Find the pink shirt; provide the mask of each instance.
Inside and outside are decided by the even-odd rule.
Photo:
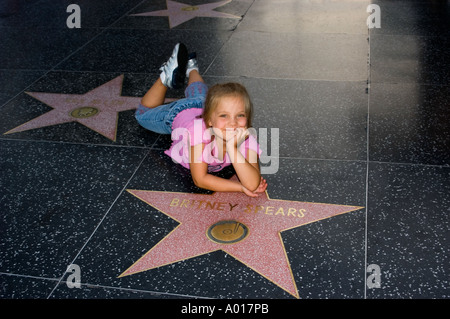
[[[231,161],[227,153],[222,162],[218,157],[218,149],[215,141],[212,137],[201,116],[203,110],[199,108],[192,108],[181,111],[175,118],[172,124],[172,146],[164,153],[172,158],[174,162],[178,163],[189,169],[189,147],[202,143],[205,145],[201,161],[208,163],[208,172],[214,172],[219,171],[225,167],[231,165]],[[240,153],[245,157],[249,149],[253,150],[259,155],[262,153],[254,136],[250,135],[239,147]]]

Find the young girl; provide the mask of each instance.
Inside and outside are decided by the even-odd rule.
[[[252,106],[247,90],[241,85],[237,83],[217,84],[208,89],[199,73],[198,67],[195,55],[189,56],[187,49],[183,43],[177,43],[168,61],[162,65],[160,77],[143,97],[136,113],[136,118],[140,125],[149,130],[162,134],[172,134],[173,143],[169,150],[164,152],[176,162],[189,169],[196,186],[213,191],[232,192],[244,192],[247,196],[255,197],[266,190],[267,184],[260,174],[258,159],[261,152],[255,138],[248,133],[251,126]],[[186,98],[178,100],[168,104],[164,104],[165,96],[168,88],[180,88],[184,83],[186,75],[188,79],[188,85],[185,91]],[[210,174],[232,164],[239,181],[226,179]]]

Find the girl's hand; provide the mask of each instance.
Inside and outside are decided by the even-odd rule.
[[[261,179],[260,183],[258,187],[255,191],[252,192],[243,186],[242,187],[243,191],[247,196],[252,197],[258,197],[260,193],[263,193],[267,188],[267,183],[265,179],[261,177]]]
[[[227,148],[232,147],[239,147],[241,143],[245,141],[245,140],[249,135],[249,134],[248,130],[244,128],[228,129],[224,132],[221,130],[217,128],[212,128],[212,134],[214,135],[225,143]]]
[[[245,140],[249,135],[249,133],[247,129],[243,128],[237,128],[233,130],[226,129],[226,138],[225,136],[226,141],[226,147],[229,148],[233,147],[234,148],[238,148]]]

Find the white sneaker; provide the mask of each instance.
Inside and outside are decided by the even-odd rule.
[[[199,71],[198,65],[196,57],[196,53],[194,52],[189,54],[188,59],[186,70],[186,77],[189,77],[189,73],[193,70],[195,70]]]
[[[182,43],[176,44],[171,56],[168,61],[163,64],[160,69],[161,72],[160,77],[161,80],[164,85],[169,88],[173,88],[177,89],[183,87],[185,81],[186,67],[188,60],[188,52],[186,46]]]

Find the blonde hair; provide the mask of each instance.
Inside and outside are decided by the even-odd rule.
[[[244,103],[244,110],[247,120],[247,128],[251,127],[251,121],[253,114],[253,106],[249,95],[245,87],[239,83],[229,82],[231,83],[216,84],[209,88],[206,98],[205,103],[204,109],[202,115],[203,120],[207,124],[211,118],[212,115],[218,105],[220,100],[224,97],[234,96],[241,97]]]

